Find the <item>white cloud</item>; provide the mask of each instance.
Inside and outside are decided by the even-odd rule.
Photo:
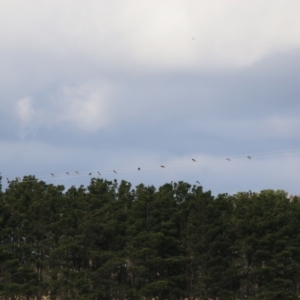
[[[33,119],[35,114],[35,111],[33,107],[33,101],[30,97],[26,97],[17,101],[16,106],[17,114],[19,118],[21,126],[20,133],[21,138],[23,138],[26,136],[28,127],[30,123]]]
[[[57,93],[53,93],[51,99],[45,102],[38,103],[38,100],[35,101],[36,107],[34,107],[34,103],[31,97],[21,98],[16,105],[17,115],[20,121],[21,126],[20,135],[23,138],[30,133],[29,128],[37,130],[41,127],[47,127],[49,128],[64,125],[86,132],[93,132],[111,125],[113,118],[111,108],[111,103],[113,100],[111,96],[111,90],[107,85],[101,84],[86,83],[78,86],[66,86]]]
[[[9,59],[13,63],[13,57],[17,54],[11,49],[22,49],[23,55],[19,64],[23,65],[27,58],[34,63],[33,56],[39,64],[51,64],[46,68],[51,69],[54,62],[57,68],[72,71],[82,71],[81,65],[112,67],[132,72],[137,66],[151,70],[181,70],[221,68],[233,68],[249,66],[268,54],[280,51],[288,51],[300,47],[300,2],[296,1],[226,1],[141,1],[130,0],[126,1],[111,1],[110,3],[95,1],[84,3],[77,1],[45,1],[38,3],[3,2],[0,6],[0,17],[1,51],[5,60]]]
[[[88,84],[85,84],[78,87],[65,87],[63,91],[63,98],[59,104],[60,110],[57,120],[59,122],[64,122],[69,123],[84,131],[96,131],[111,124],[110,105],[110,101],[112,101],[108,87],[99,87]]]

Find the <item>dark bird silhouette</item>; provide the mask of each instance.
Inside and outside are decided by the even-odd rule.
[[[226,159],[226,160],[231,161],[231,159],[227,158]]]
[[[77,171],[74,172],[77,174],[79,174],[79,172]]]
[[[140,170],[140,167],[137,169]]]
[[[52,173],[51,174],[54,178],[54,174]]]
[[[68,172],[65,173],[68,175],[70,175],[70,173]]]
[[[7,177],[6,179],[8,184],[10,183],[10,181]]]
[[[89,176],[93,174],[91,173],[88,174]]]
[[[101,175],[99,171],[97,171],[98,175]]]
[[[198,183],[199,185],[202,184],[198,181],[195,182]]]
[[[118,173],[114,170],[113,171],[114,173]]]
[[[196,162],[196,160],[192,158],[192,161]]]
[[[252,157],[251,156],[248,156],[246,157],[250,160]]]
[[[165,166],[163,165],[161,165],[161,168],[165,168]]]

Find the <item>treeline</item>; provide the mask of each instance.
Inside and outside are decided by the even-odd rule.
[[[115,300],[154,299],[158,300],[195,299],[298,299],[300,294],[300,199],[296,197],[290,199],[284,191],[265,190],[257,194],[241,193],[234,195],[223,194],[213,197],[209,191],[204,192],[202,187],[182,182],[166,184],[157,189],[152,186],[140,185],[133,189],[130,183],[93,179],[88,187],[71,187],[66,192],[64,186],[47,184],[30,176],[24,178],[22,182],[11,182],[8,188],[0,193],[0,299],[50,299]]]

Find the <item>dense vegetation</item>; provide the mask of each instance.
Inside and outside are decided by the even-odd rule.
[[[257,194],[241,193],[234,195],[223,194],[213,197],[210,192],[204,192],[201,186],[192,186],[183,182],[166,184],[157,189],[152,186],[139,185],[134,190],[128,182],[117,183],[94,178],[88,187],[71,188],[66,191],[62,185],[56,186],[39,181],[32,177],[25,177],[22,182],[13,182],[0,195],[0,299],[47,299],[83,299],[103,300],[114,299],[171,299],[298,299],[300,278],[300,198],[289,199],[284,191],[265,190]]]

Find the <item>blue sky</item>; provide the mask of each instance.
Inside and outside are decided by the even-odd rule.
[[[233,193],[243,190],[283,189],[293,194],[299,194],[300,146],[299,133],[300,97],[300,3],[296,1],[123,1],[80,1],[4,2],[0,4],[0,107],[0,170],[3,177],[11,179],[31,174],[50,183],[69,185],[89,184],[88,172],[100,171],[104,178],[130,181],[134,185],[141,183],[157,186],[166,182],[182,180],[193,184],[197,181],[215,194],[224,192]],[[67,171],[73,174],[77,170],[82,176],[64,176]],[[162,163],[166,169],[159,168]]]

